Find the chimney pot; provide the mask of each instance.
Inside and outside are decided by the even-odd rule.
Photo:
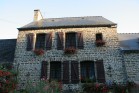
[[[42,19],[43,19],[43,17],[39,9],[35,10],[34,11],[34,21],[38,21]]]

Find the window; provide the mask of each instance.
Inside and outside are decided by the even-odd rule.
[[[79,69],[78,68],[80,68],[78,67],[78,62],[77,61],[71,61],[71,65],[69,65],[70,63],[69,61],[65,61],[63,62],[63,84],[69,84],[69,83],[76,84],[76,83],[79,83]],[[71,72],[70,74],[69,72]],[[71,75],[69,76],[69,75]],[[71,76],[71,78],[70,77]],[[70,80],[70,79],[72,79]],[[69,67],[70,66],[70,67]],[[71,81],[71,82],[70,81]]]
[[[67,48],[72,47],[76,48],[76,41],[77,43],[76,38],[76,33],[72,32],[70,33],[66,33],[66,42],[65,47]]]
[[[83,49],[84,48],[83,41],[83,36],[82,32],[68,32],[70,33],[66,33],[65,38],[66,36],[65,44],[65,48],[70,48],[70,47],[74,48]]]
[[[97,33],[96,36],[96,42],[95,43],[97,47],[99,47],[105,45],[105,41],[103,40],[102,33]]]
[[[37,34],[36,40],[36,44],[35,48],[38,49],[44,49],[45,47],[45,34]]]
[[[96,40],[102,40],[102,33],[97,33],[96,36]]]
[[[36,36],[36,40],[35,49],[43,49],[50,50],[52,46],[52,33],[40,33],[42,34],[37,34]]]
[[[104,83],[105,81],[105,73],[103,64],[103,60],[99,60],[95,62],[93,61],[84,61],[80,63],[80,72],[79,69],[79,65],[78,61],[63,61],[62,65],[60,61],[54,61],[50,62],[50,66],[49,65],[47,61],[43,61],[42,63],[41,74],[41,78],[43,78],[47,79],[49,77],[47,77],[49,73],[48,72],[48,67],[50,67],[50,77],[50,81],[52,80],[56,80],[61,81],[62,79],[63,84],[67,84],[71,83],[74,84],[79,83],[79,76],[81,76],[81,82],[83,83],[87,83],[94,82],[96,81],[100,83]],[[79,75],[79,71],[80,73],[82,75]]]
[[[61,62],[50,62],[50,79],[53,80],[61,80]]]
[[[82,83],[89,82],[87,83],[94,81],[92,82],[96,81],[100,83],[104,83],[105,81],[105,75],[103,63],[103,60],[98,60],[100,61],[96,61],[95,63],[92,61],[84,61],[80,63],[81,67],[81,81]]]
[[[59,61],[54,61],[50,62],[50,66],[47,66],[48,64],[48,62],[47,61],[43,61],[42,63],[41,74],[41,78],[43,78],[47,79],[48,73],[46,72],[49,71],[49,70],[47,70],[48,68],[49,67],[50,67],[50,77],[50,81],[52,80],[56,80],[61,81],[62,79],[63,84],[67,84],[71,83],[74,84],[79,83],[79,71],[78,62],[76,61],[71,61],[71,65],[68,64],[70,64],[69,61],[64,61],[61,65],[61,62]],[[71,75],[71,79],[70,77]]]
[[[81,62],[81,82],[83,83],[87,82],[91,82],[91,81],[95,80],[95,73],[94,66],[94,62],[90,61],[83,61],[85,62]]]

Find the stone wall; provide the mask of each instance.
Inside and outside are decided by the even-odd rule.
[[[39,80],[40,79],[41,67],[41,62],[44,61],[49,61],[47,62],[54,61],[60,61],[62,62],[66,60],[75,60],[79,62],[80,64],[80,61],[84,61],[88,60],[92,61],[103,60],[105,72],[105,76],[107,83],[110,79],[111,81],[115,80],[117,82],[123,82],[125,74],[123,70],[124,69],[123,67],[122,58],[120,50],[119,45],[116,28],[104,27],[92,27],[88,28],[73,28],[49,29],[37,30],[19,31],[16,48],[15,54],[15,58],[14,62],[15,64],[19,64],[19,82],[22,87],[23,87],[29,77],[35,82]],[[84,49],[78,49],[77,53],[73,55],[69,56],[65,55],[64,54],[63,50],[57,50],[56,47],[56,32],[65,32],[63,33],[70,32],[77,32],[79,31],[83,32],[84,45]],[[27,41],[26,34],[31,33],[37,34],[38,33],[47,33],[49,32],[53,32],[52,35],[52,49],[44,52],[46,53],[42,56],[37,56],[31,51],[26,51]],[[103,37],[106,43],[105,46],[100,47],[96,47],[95,42],[95,37],[96,33],[102,33]],[[112,68],[110,72],[108,69],[110,67]],[[49,68],[47,73],[49,74],[49,72],[50,68]]]
[[[128,80],[135,81],[137,83],[139,83],[139,52],[135,52],[129,51],[130,52],[125,52],[124,55],[124,59],[127,73],[127,76]]]

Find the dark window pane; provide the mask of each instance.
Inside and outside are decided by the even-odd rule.
[[[76,48],[76,33],[66,33],[66,48],[72,47]]]
[[[61,62],[51,62],[50,65],[50,79],[53,80],[61,80]]]
[[[44,49],[45,45],[45,34],[37,34],[36,39],[36,43],[35,48],[38,49]]]
[[[97,35],[96,33],[96,40],[102,40],[102,33],[98,33]]]
[[[81,81],[84,82],[92,82],[90,81],[95,80],[95,73],[94,66],[94,62],[90,61],[84,61],[86,62],[81,62]]]

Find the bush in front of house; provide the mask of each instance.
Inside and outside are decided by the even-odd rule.
[[[17,73],[14,71],[13,66],[13,65],[9,63],[3,63],[1,64],[0,65],[0,93],[8,93],[16,89],[17,81],[17,77],[16,79]]]
[[[87,93],[107,93],[108,92],[108,88],[105,84],[97,83],[86,83],[84,84],[83,85],[83,91]]]
[[[131,89],[136,87],[137,88],[135,83],[131,81],[130,82],[128,81],[127,80],[126,84],[119,84],[114,82],[110,85],[105,84],[101,83],[84,83],[82,87],[84,92],[87,93],[136,93],[132,91],[134,91],[133,89],[131,92]]]
[[[62,87],[62,83],[60,82],[58,82],[54,80],[50,82],[50,81],[43,78],[39,81],[37,82],[31,82],[31,80],[28,80],[27,84],[26,85],[25,89],[16,90],[11,93],[61,93]]]

